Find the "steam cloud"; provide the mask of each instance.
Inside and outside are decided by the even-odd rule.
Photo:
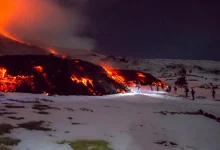
[[[0,6],[0,8],[4,9],[5,17],[0,16],[0,25],[7,31],[12,35],[14,35],[25,41],[32,43],[49,45],[74,49],[79,49],[92,50],[94,47],[94,41],[91,39],[79,36],[80,32],[81,32],[86,28],[87,24],[87,19],[83,13],[86,6],[87,0],[73,0],[74,4],[70,9],[61,5],[59,0],[0,0],[0,4],[7,5],[9,6]]]

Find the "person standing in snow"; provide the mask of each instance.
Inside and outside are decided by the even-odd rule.
[[[213,99],[215,99],[215,93],[216,93],[214,88],[213,87],[211,92],[212,92]]]
[[[185,88],[185,96],[188,97],[188,94],[189,90],[186,86]]]
[[[164,89],[164,85],[162,83],[161,88]]]
[[[138,90],[137,88],[137,93],[140,93],[141,92],[140,87],[140,82],[138,82],[137,86]]]
[[[159,91],[159,85],[157,85],[157,91]]]
[[[149,87],[150,86],[151,91],[153,91],[152,85],[150,83]]]
[[[174,86],[174,91],[176,95],[177,92],[177,88],[178,87]]]
[[[167,87],[169,88],[169,92],[171,92],[171,88],[172,90],[171,86]]]
[[[193,88],[191,90],[192,98],[194,101],[195,92]]]

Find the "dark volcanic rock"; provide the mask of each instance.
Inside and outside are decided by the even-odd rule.
[[[15,84],[15,89],[9,91],[13,92],[36,93],[48,93],[48,95],[56,94],[61,95],[97,95],[116,94],[118,90],[128,92],[129,90],[123,85],[118,83],[112,79],[108,77],[106,71],[101,67],[85,61],[77,60],[64,59],[53,56],[41,55],[14,55],[10,56],[0,56],[0,68],[4,68],[7,70],[7,74],[13,77],[19,75],[28,76],[32,76],[31,81],[31,85],[28,81],[24,81],[20,84]],[[83,78],[87,78],[92,80],[92,85],[86,80],[87,86],[81,82],[74,81],[70,80],[72,75],[78,79],[82,80]],[[40,72],[36,70],[35,66],[42,66],[44,71]],[[3,87],[1,87],[0,90],[5,91]]]
[[[200,109],[200,110],[193,112],[177,112],[163,111],[157,112],[155,113],[159,113],[163,115],[168,115],[166,114],[175,115],[200,115],[216,121],[220,123],[220,117],[217,117],[212,114],[207,113]]]
[[[33,130],[48,131],[53,131],[49,128],[43,127],[41,126],[46,122],[42,121],[33,121],[29,122],[20,124],[18,124],[18,127],[27,129],[28,130]]]

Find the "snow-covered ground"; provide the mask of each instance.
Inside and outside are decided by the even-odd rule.
[[[21,139],[19,145],[13,147],[13,150],[71,150],[70,146],[66,144],[61,145],[56,142],[63,140],[90,139],[101,139],[111,142],[111,147],[115,150],[166,150],[175,149],[179,150],[183,149],[190,150],[220,150],[220,145],[219,141],[220,137],[220,122],[201,115],[164,115],[156,112],[164,111],[177,112],[194,112],[200,110],[213,115],[220,118],[220,101],[215,101],[211,99],[211,95],[209,90],[198,91],[201,89],[196,89],[198,95],[202,95],[207,97],[207,99],[197,99],[194,101],[178,96],[184,94],[180,89],[177,94],[160,92],[152,92],[146,87],[142,87],[142,94],[137,94],[133,93],[95,97],[79,96],[54,96],[48,97],[44,95],[38,95],[18,93],[7,93],[1,97],[0,109],[6,109],[5,112],[15,112],[18,114],[8,115],[2,115],[0,119],[0,124],[5,123],[16,126],[21,123],[25,123],[29,121],[46,121],[44,126],[53,130],[51,131],[31,131],[20,128],[13,129],[11,133],[3,135]],[[35,99],[40,102],[40,104],[52,107],[56,107],[56,109],[42,110],[48,112],[51,114],[37,114],[38,110],[33,109]],[[5,108],[6,105],[21,106],[25,106],[25,108]],[[7,118],[8,116],[21,117],[25,118],[21,120],[15,120]],[[217,95],[216,100],[220,99],[220,91],[217,91]],[[52,102],[44,100],[52,100]],[[23,103],[25,101],[30,103]]]

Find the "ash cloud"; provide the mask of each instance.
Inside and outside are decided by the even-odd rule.
[[[8,23],[5,27],[7,31],[25,41],[32,43],[46,45],[50,45],[54,46],[74,49],[78,49],[93,50],[95,45],[93,40],[86,37],[81,37],[80,35],[86,28],[88,24],[88,19],[85,14],[87,7],[88,0],[81,0],[83,1],[75,0],[71,0],[71,7],[67,7],[63,0],[62,1],[58,0],[13,0],[15,7],[12,14],[9,19]]]

